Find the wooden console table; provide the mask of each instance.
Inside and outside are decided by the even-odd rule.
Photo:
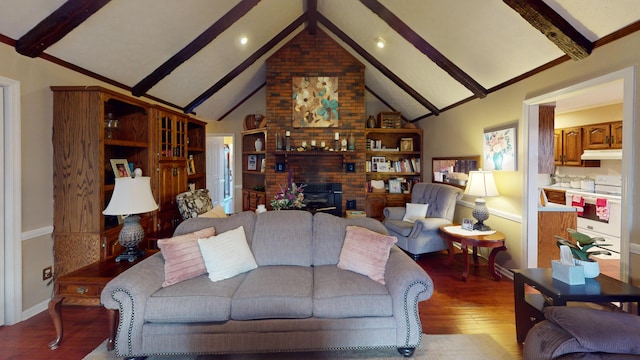
[[[489,258],[488,265],[491,273],[496,281],[500,281],[502,275],[497,272],[495,268],[495,259],[498,252],[507,250],[505,243],[506,236],[502,233],[498,231],[489,235],[477,235],[473,234],[467,235],[463,235],[451,232],[447,230],[448,227],[457,225],[446,225],[440,227],[440,231],[444,236],[448,243],[449,257],[447,264],[450,265],[454,259],[454,248],[453,243],[457,242],[461,244],[461,248],[464,255],[464,271],[462,275],[463,280],[467,281],[469,271],[468,248],[470,245],[473,249],[473,253],[474,265],[478,266],[478,260],[477,247],[483,247],[492,248]]]
[[[141,261],[141,259],[134,262],[116,262],[114,256],[108,258],[104,261],[92,264],[60,277],[55,280],[54,290],[54,294],[48,305],[48,309],[56,330],[56,339],[49,344],[50,349],[55,349],[59,347],[63,337],[63,327],[61,309],[64,300],[64,305],[97,306],[101,306],[100,297],[101,293],[106,284],[112,279]],[[146,250],[145,255],[142,260],[158,252],[153,250]]]

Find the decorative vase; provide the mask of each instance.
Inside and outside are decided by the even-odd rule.
[[[256,214],[260,214],[266,212],[267,210],[264,204],[259,204],[256,209],[255,212]]]
[[[348,141],[348,150],[351,150],[349,151],[355,150],[355,138],[352,132],[349,136]]]
[[[276,133],[276,150],[281,150],[283,149],[282,136],[280,133]]]
[[[501,152],[497,152],[493,154],[494,170],[502,170],[503,160],[503,155]]]
[[[367,123],[366,123],[368,128],[375,128],[376,126],[376,121],[372,114],[368,118]]]
[[[599,264],[596,260],[590,260],[586,261],[577,259],[574,259],[574,263],[577,265],[581,265],[584,268],[585,278],[593,278],[597,277],[600,273]]]
[[[261,139],[259,137],[257,140],[256,138],[255,145],[255,150],[257,151],[261,151],[262,149],[263,144]]]

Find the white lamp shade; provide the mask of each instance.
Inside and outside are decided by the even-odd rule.
[[[498,196],[499,194],[497,190],[495,182],[492,171],[469,171],[469,178],[465,189],[464,194],[473,196],[484,197]]]
[[[104,215],[130,215],[144,213],[158,209],[158,206],[154,199],[151,189],[150,182],[150,177],[121,177],[115,179],[115,186],[113,194],[107,207],[103,212]]]

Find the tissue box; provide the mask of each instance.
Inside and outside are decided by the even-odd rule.
[[[558,260],[552,260],[552,276],[553,278],[568,284],[571,285],[584,285],[585,281],[584,270],[582,266],[568,265],[562,263]]]

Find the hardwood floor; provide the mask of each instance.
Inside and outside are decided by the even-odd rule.
[[[431,276],[435,284],[435,291],[431,299],[420,303],[420,312],[424,334],[471,334],[486,333],[490,335],[516,359],[522,359],[521,347],[516,341],[513,290],[513,282],[504,278],[499,282],[494,281],[487,268],[486,261],[481,261],[481,266],[470,270],[468,282],[461,281],[462,265],[460,252],[456,256],[456,262],[449,267],[445,265],[446,253],[424,255],[418,262]],[[105,309],[98,307],[87,308],[83,307],[67,306],[63,308],[64,338],[60,348],[51,351],[47,345],[56,335],[49,315],[46,311],[16,325],[0,327],[0,359],[27,359],[31,360],[48,359],[81,359],[107,338],[107,325]]]

